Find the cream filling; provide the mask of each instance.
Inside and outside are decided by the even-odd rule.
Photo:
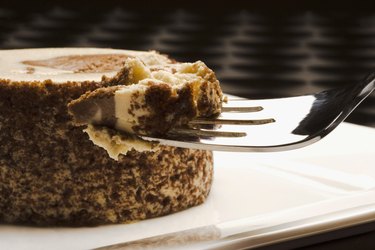
[[[145,92],[148,86],[140,85],[131,85],[127,87],[116,91],[114,96],[115,100],[115,115],[117,119],[116,124],[116,128],[122,131],[130,133],[134,133],[132,127],[139,124],[139,117],[149,115],[150,111],[144,107],[145,99]],[[136,109],[135,106],[139,106]]]
[[[154,143],[130,136],[128,137],[122,136],[119,134],[111,136],[106,128],[102,128],[98,129],[91,125],[87,125],[89,126],[83,131],[88,134],[91,141],[96,145],[105,149],[108,153],[108,154],[112,159],[117,160],[120,154],[124,154],[124,155],[128,152],[133,149],[139,152],[151,151],[155,151],[158,146]]]
[[[120,130],[130,133],[134,133],[132,127],[138,125],[139,125],[139,117],[150,115],[150,110],[146,107],[145,94],[151,83],[169,83],[175,91],[190,82],[199,82],[200,78],[199,74],[199,69],[204,65],[202,62],[178,64],[175,73],[170,72],[166,70],[159,70],[151,72],[149,68],[138,58],[130,58],[126,60],[126,66],[131,68],[131,79],[135,80],[134,84],[125,87],[115,92],[115,115],[117,119],[115,127]],[[196,103],[199,95],[199,91],[195,91],[198,92],[194,94],[195,102]]]

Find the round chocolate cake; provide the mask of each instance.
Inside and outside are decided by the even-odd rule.
[[[136,70],[126,69],[131,73],[119,76],[119,72],[124,72],[124,61],[136,58],[145,67],[152,70],[164,68],[173,73],[173,69],[178,63],[159,53],[107,49],[75,48],[47,49],[0,50],[0,222],[13,224],[81,226],[129,222],[169,214],[203,203],[209,193],[212,181],[213,163],[211,152],[158,145],[154,150],[137,150],[133,148],[118,156],[117,160],[110,157],[105,149],[94,144],[83,130],[90,124],[77,123],[68,111],[68,104],[100,88],[138,84],[133,78],[140,77]],[[212,115],[219,110],[206,111],[208,106],[198,102],[202,98],[179,99],[177,90],[176,105],[190,105],[190,110],[197,109],[191,116],[179,118],[179,114],[174,114],[177,121],[185,120],[200,114],[199,110],[204,110],[205,114]],[[220,107],[221,92],[216,79],[208,69],[210,75],[208,83],[216,91],[216,95],[207,96],[205,100],[213,107]],[[165,80],[161,82],[164,87],[173,83]],[[117,127],[108,127],[109,131]]]

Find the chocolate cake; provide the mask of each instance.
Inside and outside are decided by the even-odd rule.
[[[99,128],[110,135],[117,135],[117,115],[106,117],[107,110],[103,110],[99,120],[91,119],[99,117],[100,111],[91,109],[91,104],[86,106],[89,115],[73,118],[68,111],[69,102],[74,115],[73,105],[86,97],[109,96],[108,103],[112,102],[113,93],[128,88],[133,89],[141,80],[149,78],[136,68],[140,65],[148,69],[152,73],[163,69],[171,74],[180,67],[178,63],[156,52],[144,52],[121,50],[84,48],[54,48],[46,49],[0,50],[0,222],[48,226],[47,225],[82,226],[129,222],[173,213],[203,203],[210,190],[212,179],[213,164],[211,151],[185,149],[160,145],[144,149],[133,147],[124,154],[118,156],[117,160],[112,159],[105,150],[92,143],[89,138],[86,125],[95,121],[108,126]],[[162,119],[166,127],[185,123],[189,119],[198,115],[213,115],[219,111],[221,92],[214,74],[201,62],[191,64],[208,72],[206,83],[202,79],[199,83],[183,82],[177,87],[171,87],[171,82],[153,77],[145,85],[145,92],[139,91],[138,95],[148,94],[147,109],[152,113],[145,118],[135,115],[131,121],[131,132],[160,133],[166,131],[152,125],[159,119],[158,115],[170,115],[171,120]],[[172,99],[182,107],[187,105],[189,113],[168,110],[174,107]],[[151,109],[149,105],[157,105],[165,109],[161,112]],[[205,84],[216,86],[205,91]],[[130,111],[136,113],[138,109],[136,104]],[[163,107],[164,100],[168,100],[168,106]],[[84,110],[81,105],[77,110]]]

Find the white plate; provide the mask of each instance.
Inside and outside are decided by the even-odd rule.
[[[252,247],[324,231],[368,221],[375,217],[375,129],[344,123],[323,140],[311,146],[293,151],[277,153],[215,153],[215,174],[214,183],[209,197],[205,204],[175,214],[126,225],[103,226],[91,228],[39,228],[15,226],[0,226],[0,243],[2,249],[88,249],[118,243],[214,224],[222,240],[211,242],[211,246],[222,244],[230,236],[235,236],[242,232],[251,232],[251,237],[241,241],[243,245]]]

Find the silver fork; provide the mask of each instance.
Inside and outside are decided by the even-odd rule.
[[[335,129],[375,88],[375,73],[372,73],[360,83],[341,88],[324,91],[316,94],[285,98],[253,100],[241,99],[232,99],[223,104],[222,112],[217,119],[198,119],[191,121],[187,127],[174,129],[163,137],[157,137],[139,136],[146,140],[157,141],[164,145],[198,149],[224,151],[251,152],[261,152],[284,151],[304,147],[318,141]]]

